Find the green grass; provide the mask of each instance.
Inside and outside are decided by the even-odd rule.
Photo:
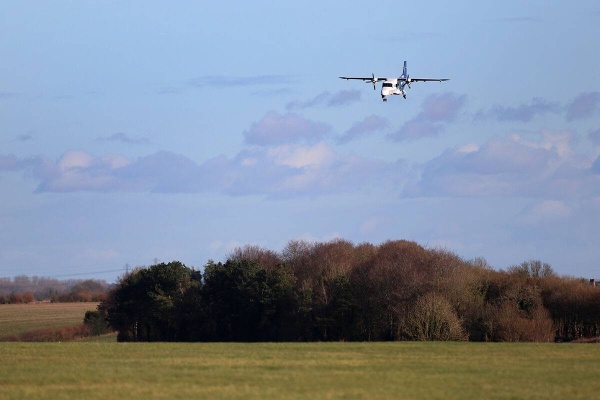
[[[95,310],[98,303],[33,303],[29,304],[6,304],[0,305],[0,338],[10,336],[17,336],[23,333],[38,329],[51,328],[59,328],[67,326],[74,326],[82,323],[86,311]]]
[[[99,399],[116,398],[139,399],[427,399],[590,399],[600,397],[600,346],[575,344],[423,343],[296,343],[274,344],[92,343],[70,342],[66,343],[0,343],[0,399]]]
[[[75,339],[75,341],[82,342],[90,342],[113,343],[117,342],[117,332],[112,332],[110,333],[103,334],[101,335],[84,337]]]

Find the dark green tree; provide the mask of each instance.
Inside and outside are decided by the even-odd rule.
[[[99,308],[113,329],[118,330],[118,339],[122,341],[173,341],[180,340],[179,335],[180,315],[178,307],[193,282],[200,280],[200,274],[179,262],[175,261],[167,264],[163,263],[154,265],[148,268],[139,268],[125,275],[119,282],[116,288],[109,293],[108,299],[100,304]]]
[[[83,324],[89,328],[92,335],[100,335],[109,332],[110,330],[109,326],[107,322],[99,311],[87,311],[85,314]]]
[[[221,341],[269,341],[294,340],[294,317],[296,305],[293,277],[284,267],[275,268],[271,270],[264,269],[255,261],[243,260],[229,260],[224,264],[211,262],[205,267],[204,276],[203,296],[211,323],[211,339]]]

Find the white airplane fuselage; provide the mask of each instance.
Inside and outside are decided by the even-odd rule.
[[[386,96],[393,95],[402,95],[406,99],[406,93],[403,89],[399,83],[399,79],[390,78],[392,79],[386,79],[383,83],[381,91],[381,94],[383,101],[387,101]]]

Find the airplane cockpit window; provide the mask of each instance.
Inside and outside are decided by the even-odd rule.
[[[384,82],[383,85],[383,87],[393,87],[393,84],[389,82]]]

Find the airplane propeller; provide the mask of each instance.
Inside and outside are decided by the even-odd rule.
[[[374,73],[372,73],[372,78],[371,82],[373,83],[373,89],[376,90],[376,86],[377,80],[374,75]]]
[[[411,84],[412,80],[411,80],[409,75],[405,76],[407,77],[402,76],[399,78],[397,79],[402,82],[401,85],[402,87],[406,85],[409,89],[411,88]]]

